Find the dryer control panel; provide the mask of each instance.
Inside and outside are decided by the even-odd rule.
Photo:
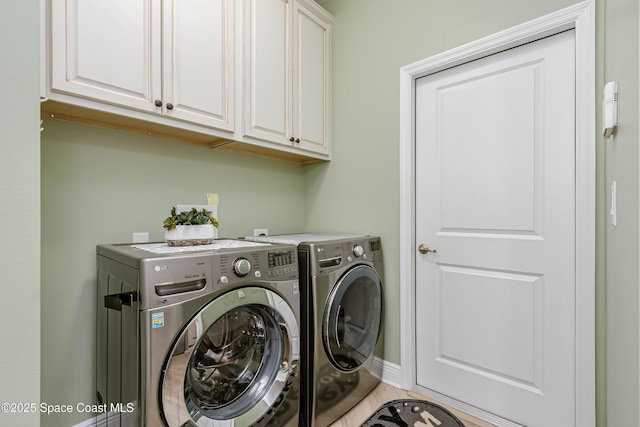
[[[311,275],[325,274],[338,268],[343,268],[350,265],[358,263],[374,263],[381,255],[381,246],[379,237],[370,237],[361,239],[344,240],[303,244],[304,249],[313,253],[311,271]]]

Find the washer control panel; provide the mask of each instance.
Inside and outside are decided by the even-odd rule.
[[[233,262],[233,271],[237,277],[243,277],[247,275],[251,270],[252,266],[249,260],[243,257],[238,257]]]
[[[358,258],[363,256],[365,252],[363,247],[361,245],[357,244],[353,246],[353,254]]]
[[[272,277],[289,274],[293,272],[297,272],[297,250],[284,250],[282,251],[273,251],[268,253],[268,261],[269,275]]]
[[[298,278],[298,266],[297,251],[295,247],[291,246],[287,246],[280,248],[266,249],[256,250],[233,254],[220,254],[214,258],[213,267],[213,272],[214,280],[220,285],[224,285],[243,282],[247,282],[253,280],[289,280]]]

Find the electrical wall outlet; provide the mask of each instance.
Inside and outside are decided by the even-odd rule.
[[[254,229],[253,231],[253,235],[254,237],[261,236],[267,236],[268,234],[268,229],[264,228],[265,229]]]

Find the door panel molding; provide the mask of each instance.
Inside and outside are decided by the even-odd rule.
[[[576,373],[576,426],[595,427],[595,235],[596,189],[595,80],[595,1],[588,0],[556,12],[403,67],[400,71],[400,266],[401,299],[402,387],[409,389],[416,388],[415,355],[415,309],[413,304],[415,295],[415,127],[415,79],[567,30],[575,28],[576,68],[576,226],[575,234],[576,258]],[[443,398],[442,402],[501,426],[515,426],[516,424],[433,392],[435,398]]]

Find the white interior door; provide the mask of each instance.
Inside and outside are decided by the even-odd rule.
[[[529,427],[566,427],[575,425],[575,283],[575,36],[572,30],[418,79],[416,83],[416,244],[436,252],[416,253],[416,379],[418,387],[424,387]]]

